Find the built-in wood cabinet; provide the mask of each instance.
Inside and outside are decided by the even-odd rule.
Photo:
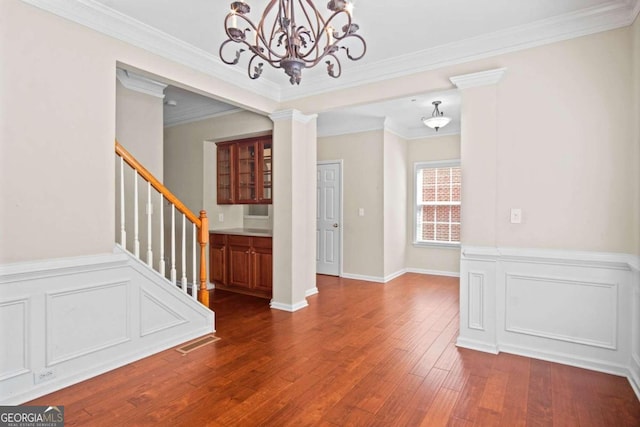
[[[240,140],[221,142],[217,143],[217,204],[270,204],[272,200],[272,140],[271,136],[258,137]]]
[[[234,291],[267,298],[272,298],[272,237],[266,237],[225,234],[211,232],[210,237],[210,280],[219,289]]]

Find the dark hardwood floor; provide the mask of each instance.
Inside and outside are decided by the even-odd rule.
[[[267,300],[220,291],[212,292],[212,306],[217,316],[218,341],[182,356],[174,348],[29,403],[65,405],[66,425],[115,426],[260,426],[474,426],[640,426],[640,403],[625,378],[508,354],[493,355],[454,347],[458,329],[458,279],[407,274],[385,285],[318,275],[319,295],[308,298],[310,306],[293,314],[269,309]]]

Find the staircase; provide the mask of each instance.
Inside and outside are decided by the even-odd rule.
[[[129,253],[165,278],[168,285],[178,286],[186,294],[199,301],[205,306],[209,307],[209,294],[207,288],[206,253],[208,242],[208,219],[205,211],[201,210],[198,217],[161,183],[116,140],[115,145],[116,158],[118,163],[117,176],[117,196],[116,200],[117,216],[117,240],[121,248]],[[141,256],[141,245],[145,245],[144,256]],[[140,220],[141,209],[144,219]]]

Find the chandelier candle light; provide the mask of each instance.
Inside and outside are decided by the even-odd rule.
[[[451,119],[450,117],[444,116],[444,113],[439,111],[439,106],[441,103],[441,101],[435,101],[431,103],[435,106],[435,107],[431,117],[427,118],[422,118],[423,123],[427,126],[431,128],[436,130],[436,132],[442,127],[443,127],[450,123]]]
[[[257,25],[246,16],[251,12],[248,2],[238,1],[231,3],[231,10],[225,19],[225,29],[228,39],[222,43],[219,53],[222,61],[227,64],[234,65],[238,63],[242,53],[247,50],[252,54],[247,67],[248,74],[251,79],[260,78],[265,60],[275,68],[282,68],[289,77],[291,85],[300,84],[303,69],[313,67],[325,59],[328,75],[334,78],[339,78],[343,70],[340,61],[336,54],[341,50],[345,50],[346,56],[351,60],[359,60],[366,54],[366,41],[357,33],[359,26],[353,22],[353,4],[345,0],[330,0],[327,5],[330,15],[325,19],[311,0],[270,0]],[[231,60],[226,59],[223,51],[229,43],[237,43],[245,46],[237,50]],[[361,45],[357,55],[352,55],[350,47],[342,45],[346,40],[352,40]],[[254,65],[256,59],[261,62]]]

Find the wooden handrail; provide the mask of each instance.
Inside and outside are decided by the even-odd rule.
[[[201,220],[187,207],[168,189],[161,183],[125,149],[115,140],[115,152],[130,166],[137,171],[140,176],[147,181],[182,213],[186,215],[187,218],[199,228],[202,226]]]
[[[198,229],[197,239],[200,246],[200,256],[199,285],[197,292],[198,300],[207,307],[209,307],[209,293],[207,288],[206,253],[209,237],[207,212],[201,209],[199,218],[189,209],[169,190],[161,183],[125,149],[115,140],[115,152],[144,179],[148,182],[171,203],[177,210],[185,215]],[[194,285],[191,292],[195,293],[196,289]]]

